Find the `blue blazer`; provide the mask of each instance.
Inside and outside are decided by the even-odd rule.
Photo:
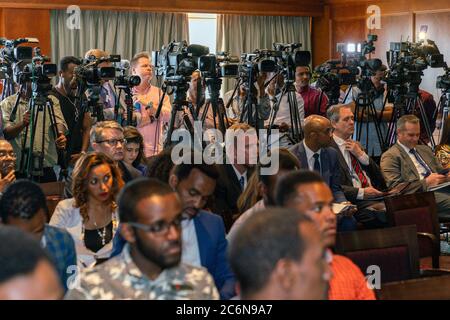
[[[338,152],[333,148],[331,147],[321,148],[320,158],[321,168],[322,171],[321,175],[324,180],[328,185],[332,191],[336,202],[343,202],[347,200],[342,190],[340,183],[341,180],[340,175],[340,170],[338,156]],[[309,168],[305,148],[302,141],[288,149],[300,160],[301,166],[304,169],[309,170]]]
[[[207,269],[214,279],[217,288],[220,294],[221,299],[227,300],[235,296],[235,278],[228,263],[227,254],[227,248],[228,244],[225,235],[225,229],[223,221],[221,217],[206,211],[201,210],[193,219],[198,242],[201,265]],[[113,241],[113,251],[111,257],[117,255],[122,251],[125,241],[117,231]]]

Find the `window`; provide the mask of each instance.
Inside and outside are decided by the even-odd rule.
[[[215,53],[216,49],[216,24],[217,14],[190,13],[188,14],[189,20],[189,44],[198,44],[203,45],[209,47],[210,53]]]

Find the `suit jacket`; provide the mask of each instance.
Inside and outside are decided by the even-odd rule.
[[[331,145],[338,153],[339,168],[340,170],[341,183],[340,183],[346,198],[353,203],[357,202],[358,188],[353,186],[352,177],[347,163],[342,153],[334,139],[333,138]],[[361,167],[370,179],[372,186],[379,190],[383,190],[387,188],[379,166],[369,157],[369,165],[364,165],[360,163]]]
[[[322,172],[321,176],[331,189],[333,193],[336,202],[343,202],[347,200],[342,189],[340,185],[341,181],[338,159],[338,152],[333,148],[331,147],[321,148],[320,159]],[[304,148],[303,140],[289,149],[300,161],[302,168],[309,170],[305,147]]]
[[[226,231],[229,231],[233,222],[233,215],[237,214],[239,210],[237,204],[238,199],[242,192],[240,184],[232,165],[228,163],[224,162],[224,164],[216,167],[219,172],[219,176],[214,194],[215,198],[215,202],[213,207],[213,211],[221,216],[224,220]],[[254,169],[247,169],[247,181],[248,181]]]
[[[225,229],[222,219],[217,215],[206,211],[200,210],[193,219],[196,232],[199,250],[201,265],[206,268],[213,277],[217,288],[222,299],[229,299],[235,296],[235,278],[230,267],[226,256],[228,243],[225,236]],[[120,254],[126,242],[122,237],[118,231],[113,239],[113,250],[111,257]]]
[[[413,162],[403,147],[396,143],[381,156],[381,168],[388,187],[391,188],[403,182],[410,182],[410,184],[405,191],[405,193],[409,193],[425,191],[427,190],[425,179],[420,180],[419,174]],[[416,149],[418,153],[434,173],[438,172],[443,169],[441,165],[429,147],[425,145],[417,145]]]
[[[225,230],[223,221],[218,215],[202,210],[193,218],[198,242],[201,264],[203,267],[207,268],[209,272],[213,277],[222,299],[229,299],[235,296],[235,278],[228,263],[227,254],[227,247],[228,243],[225,236]]]

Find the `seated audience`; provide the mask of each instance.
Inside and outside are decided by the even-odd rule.
[[[38,241],[33,237],[25,232],[13,227],[5,226],[0,226],[0,300],[52,300],[61,299],[63,295],[63,290],[56,271],[53,264],[45,251],[40,246]]]
[[[368,288],[366,280],[360,269],[350,260],[343,256],[333,254],[331,250],[334,247],[336,239],[336,216],[331,207],[333,202],[333,196],[330,189],[320,176],[316,172],[306,171],[298,171],[289,173],[282,178],[276,188],[275,195],[277,205],[288,208],[293,208],[299,212],[303,212],[313,220],[317,225],[322,235],[322,243],[327,250],[327,259],[330,266],[332,276],[329,285],[328,296],[330,300],[371,300],[375,299],[374,292]]]
[[[229,253],[230,264],[237,278],[241,298],[245,300],[313,300],[326,299],[328,281],[331,275],[324,257],[324,250],[317,227],[308,217],[293,210],[271,208],[262,211],[246,220],[236,233],[235,239],[230,246]]]
[[[181,226],[182,248],[182,254],[181,261],[192,266],[204,266],[213,277],[217,288],[219,291],[221,299],[231,299],[235,294],[235,281],[226,257],[227,243],[225,236],[225,230],[223,222],[220,216],[206,211],[205,208],[209,198],[211,197],[218,177],[218,173],[215,165],[198,164],[181,164],[175,166],[169,179],[169,185],[178,193],[183,209],[183,213],[187,219],[182,222]],[[124,242],[119,239],[115,239],[114,248],[114,255],[120,252]]]
[[[431,148],[425,145],[418,145],[420,133],[420,126],[419,119],[414,115],[404,115],[397,121],[397,143],[382,155],[381,162],[381,169],[387,184],[391,188],[401,183],[405,182],[410,183],[404,191],[410,193],[427,191],[434,187],[449,181],[450,173],[445,173],[443,168],[432,151]],[[450,187],[447,186],[434,191],[439,217],[450,217]]]
[[[257,166],[254,175],[258,175],[258,183],[254,191],[258,190],[258,194],[262,195],[262,199],[255,203],[254,205],[239,216],[232,226],[227,236],[228,241],[231,242],[236,232],[242,224],[250,217],[257,212],[271,206],[275,206],[274,193],[275,186],[280,177],[293,170],[299,170],[301,166],[298,160],[291,152],[283,148],[276,150],[272,150],[272,153],[276,158],[278,162],[278,170],[274,175],[265,174],[261,170],[262,168],[271,166],[268,164],[263,166],[260,162]]]
[[[441,165],[444,169],[450,169],[450,117],[447,117],[447,118],[444,123],[443,129],[442,130],[442,134],[440,142],[438,146],[436,146],[435,154]]]
[[[384,179],[378,166],[365,152],[359,142],[352,140],[352,136],[354,132],[354,116],[349,105],[336,105],[331,107],[327,110],[327,114],[334,129],[333,138],[331,145],[338,153],[338,159],[341,181],[341,186],[346,198],[358,206],[358,212],[353,216],[367,228],[374,228],[386,226],[386,209],[383,200],[372,200],[385,194],[381,190],[386,189]]]
[[[112,240],[117,230],[119,222],[117,212],[116,197],[123,184],[119,171],[113,160],[101,153],[94,152],[84,155],[77,161],[73,173],[73,185],[72,189],[74,197],[59,202],[50,221],[51,225],[67,230],[72,236],[76,245],[79,267],[91,267],[109,258],[112,250]]]
[[[0,139],[0,198],[4,191],[9,185],[15,181],[16,177],[15,178],[16,155],[11,144],[6,140]]]
[[[128,126],[124,128],[124,136],[126,143],[124,149],[124,162],[140,171],[143,176],[147,176],[147,166],[144,159],[144,150],[143,137],[135,127]]]
[[[338,203],[348,203],[340,184],[341,180],[338,159],[338,153],[335,149],[331,147],[333,128],[330,121],[326,118],[318,115],[311,115],[305,119],[304,134],[304,140],[298,143],[289,149],[299,160],[303,169],[305,169],[318,172],[331,189],[333,193],[334,201]],[[356,229],[356,219],[352,216],[354,212],[347,212],[348,216],[340,216],[338,223],[338,231],[350,231]]]
[[[50,258],[55,265],[58,273],[61,284],[66,291],[68,286],[67,280],[73,272],[72,268],[76,267],[77,261],[75,246],[74,241],[67,231],[48,225],[49,213],[44,193],[36,183],[26,180],[19,180],[8,187],[0,201],[0,214],[3,224],[14,226],[34,236],[48,253]]]
[[[192,266],[181,262],[182,250],[181,226],[183,220],[182,205],[177,194],[167,185],[154,179],[142,178],[128,184],[122,191],[119,197],[119,212],[122,223],[121,232],[123,237],[127,242],[121,254],[100,265],[93,269],[86,269],[81,273],[80,286],[71,290],[65,298],[70,299],[117,299],[154,300],[191,299],[195,300],[218,299],[219,295],[212,279],[207,270],[201,267]]]

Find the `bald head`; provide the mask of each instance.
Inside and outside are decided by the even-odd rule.
[[[304,131],[305,137],[310,135],[311,133],[321,131],[327,128],[331,125],[330,121],[326,118],[322,116],[318,115],[309,115],[305,120]]]
[[[331,142],[333,129],[330,120],[322,116],[318,115],[310,115],[305,119],[304,130],[305,142],[311,150],[316,151],[321,148],[329,146]]]

